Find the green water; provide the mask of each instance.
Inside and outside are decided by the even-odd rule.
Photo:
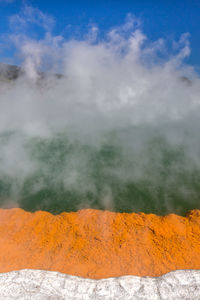
[[[60,133],[47,138],[36,137],[23,139],[23,147],[30,163],[30,170],[24,174],[19,171],[17,175],[3,168],[0,169],[0,205],[5,208],[10,200],[18,206],[28,211],[45,210],[55,214],[65,211],[75,211],[82,208],[91,208],[106,209],[121,212],[136,212],[155,213],[161,215],[173,212],[183,215],[190,209],[200,208],[199,202],[200,186],[200,167],[189,158],[184,147],[180,145],[171,145],[163,136],[154,136],[145,140],[140,150],[124,145],[120,139],[110,138],[109,135],[97,144],[70,139],[66,133]],[[10,143],[16,133],[1,134],[1,144],[8,152]],[[2,152],[0,162],[6,159]],[[21,160],[20,165],[27,164],[27,161]],[[13,171],[15,166],[13,162]]]

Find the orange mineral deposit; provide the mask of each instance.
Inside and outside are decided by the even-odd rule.
[[[31,213],[18,208],[16,209],[0,209],[0,272],[5,272],[27,268],[57,271],[73,275],[97,279],[125,275],[158,276],[175,269],[200,269],[200,210],[195,210],[190,212],[184,217],[172,214],[165,216],[158,216],[153,214],[135,213],[118,213],[89,209],[57,215],[53,215],[47,212],[39,211]]]

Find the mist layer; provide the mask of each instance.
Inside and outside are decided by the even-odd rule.
[[[1,66],[0,98],[0,207],[20,207],[30,211],[45,210],[56,213],[84,208],[99,208],[123,212],[140,211],[162,214],[173,212],[183,214],[190,209],[199,208],[200,176],[200,135],[199,131],[200,99],[200,79],[193,67],[186,64],[185,60],[190,54],[188,34],[184,34],[169,47],[163,39],[156,41],[149,41],[134,18],[128,16],[126,23],[107,32],[104,37],[98,38],[98,27],[92,27],[87,36],[80,39],[73,38],[66,40],[61,36],[53,36],[47,29],[44,38],[39,41],[21,34],[16,34],[12,40],[16,48],[16,52],[21,58],[21,68],[17,70],[16,76],[9,77],[5,66]]]

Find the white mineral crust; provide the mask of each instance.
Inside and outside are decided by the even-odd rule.
[[[164,299],[168,300],[173,299],[177,300],[180,299],[196,300],[200,299],[200,270],[180,270],[174,271],[160,277],[149,277],[127,276],[97,280],[87,279],[50,271],[32,270],[28,269],[26,270],[14,271],[6,273],[0,273],[0,299],[28,299],[43,300],[47,299],[88,300],[122,300],[145,299],[149,300]]]

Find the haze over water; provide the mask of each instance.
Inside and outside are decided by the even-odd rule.
[[[48,25],[51,19],[43,19],[43,26],[46,30],[45,38],[37,41],[24,34],[16,34],[11,37],[16,49],[16,53],[21,59],[22,73],[13,81],[1,75],[0,91],[0,207],[14,207],[18,206],[30,211],[45,210],[56,213],[90,207],[124,212],[139,211],[161,214],[172,212],[183,214],[190,209],[199,208],[200,178],[200,135],[199,131],[200,115],[200,79],[193,67],[183,62],[190,55],[189,34],[183,34],[178,41],[173,41],[171,47],[167,47],[164,39],[150,41],[140,27],[140,23],[133,15],[128,15],[124,24],[112,28],[99,38],[98,27],[94,25],[82,39],[73,38],[66,40],[61,35],[53,36],[48,30]],[[30,6],[26,12],[33,15]]]

